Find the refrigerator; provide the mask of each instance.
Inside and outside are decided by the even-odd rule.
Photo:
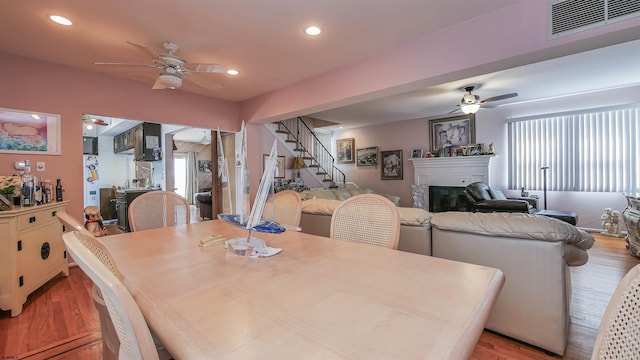
[[[83,155],[84,161],[83,160],[84,166],[84,207],[91,206],[96,206],[100,209],[100,196],[99,173],[99,166],[98,157],[95,155]]]

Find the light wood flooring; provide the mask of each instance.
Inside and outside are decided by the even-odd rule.
[[[71,267],[69,277],[57,277],[32,294],[29,298],[20,317],[11,318],[9,311],[0,312],[0,356],[4,359],[101,359],[101,340],[99,319],[91,297],[92,283],[78,267]],[[589,250],[590,260],[585,266],[571,268],[573,292],[571,308],[571,323],[568,349],[563,359],[589,359],[599,324],[611,296],[624,274],[639,261],[625,250],[625,240],[596,235],[596,245]],[[557,359],[561,357],[548,355],[542,350],[485,330],[476,346],[472,359],[480,360],[499,359]]]

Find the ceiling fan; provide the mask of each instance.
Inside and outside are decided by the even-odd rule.
[[[518,96],[518,93],[510,93],[491,97],[481,101],[479,96],[471,93],[477,87],[474,85],[470,85],[463,88],[467,93],[462,96],[461,102],[457,109],[455,109],[448,113],[453,113],[460,110],[467,114],[472,114],[477,112],[481,108],[494,108],[500,106],[497,104],[492,104],[495,102],[507,99]]]
[[[177,44],[167,41],[162,44],[167,53],[163,54],[158,54],[146,46],[128,41],[126,42],[131,45],[152,59],[152,63],[143,64],[125,63],[96,62],[95,65],[134,66],[150,67],[162,70],[160,74],[153,85],[152,89],[176,89],[181,87],[183,78],[189,80],[198,85],[205,88],[222,88],[221,85],[210,82],[206,79],[197,75],[196,73],[221,73],[225,71],[220,65],[212,63],[211,64],[201,63],[189,63],[184,59],[177,56],[175,54],[179,48]]]

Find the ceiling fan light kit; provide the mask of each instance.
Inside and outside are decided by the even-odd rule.
[[[479,110],[480,106],[480,104],[462,104],[460,107],[461,111],[466,114],[474,114]]]

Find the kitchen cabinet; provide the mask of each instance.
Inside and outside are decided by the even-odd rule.
[[[134,161],[155,161],[162,160],[161,143],[161,125],[159,124],[145,122],[134,127],[118,135],[114,136],[114,152],[119,153],[134,154]]]
[[[43,285],[58,274],[68,275],[68,265],[66,249],[62,239],[63,227],[55,215],[59,211],[65,212],[67,201],[62,201],[31,207],[17,208],[13,210],[0,212],[0,231],[3,235],[0,241],[0,309],[11,310],[11,316],[14,317],[20,314],[29,294]]]

